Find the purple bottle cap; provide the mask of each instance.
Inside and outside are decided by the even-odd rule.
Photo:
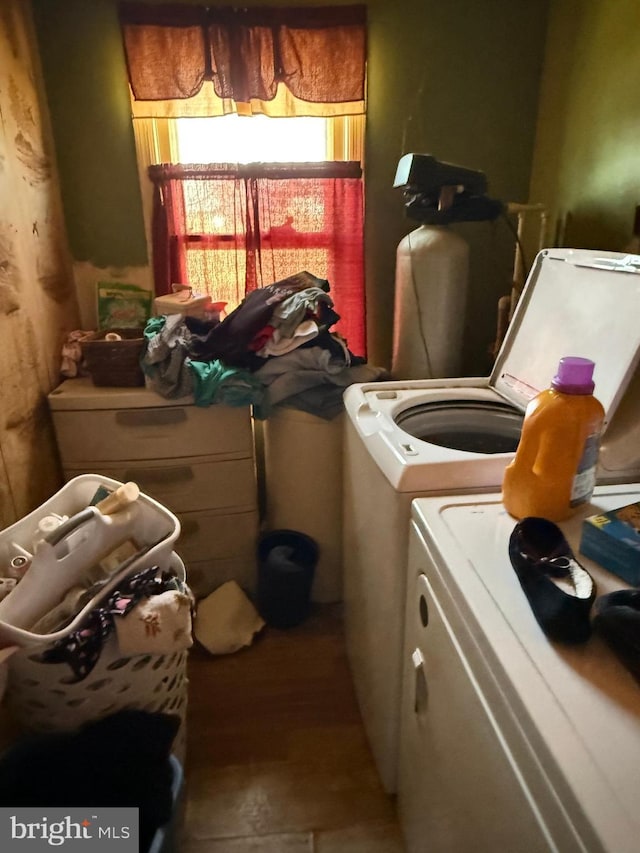
[[[594,391],[593,373],[595,366],[594,362],[588,359],[579,357],[565,357],[560,359],[558,370],[551,383],[551,387],[558,391],[568,394],[590,394]]]

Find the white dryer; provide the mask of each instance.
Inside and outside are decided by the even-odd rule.
[[[503,471],[517,447],[524,409],[531,398],[549,384],[561,357],[574,354],[595,361],[595,393],[606,410],[606,426],[600,458],[600,482],[640,482],[640,329],[640,256],[582,250],[548,249],[538,254],[490,377],[400,381],[355,385],[345,391],[344,496],[344,604],[347,647],[360,709],[382,782],[388,792],[396,789],[402,634],[404,625],[405,573],[411,499],[428,495],[491,491],[501,487]]]
[[[640,816],[637,805],[637,782],[640,763],[640,696],[636,681],[596,633],[583,645],[569,646],[551,642],[539,627],[508,558],[508,540],[516,522],[504,510],[498,493],[484,496],[418,499],[413,503],[409,551],[403,689],[401,709],[398,807],[408,853],[435,851],[490,853],[498,851],[631,853],[639,848]],[[577,555],[583,517],[640,501],[640,484],[597,487],[591,505],[561,527]],[[602,594],[628,585],[582,556],[580,560],[590,572]]]

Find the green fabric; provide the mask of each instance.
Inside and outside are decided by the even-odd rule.
[[[265,391],[264,385],[249,372],[242,369],[228,366],[217,360],[207,362],[189,361],[189,367],[194,377],[194,404],[203,407],[218,403],[234,406],[256,405],[260,406],[264,405]]]
[[[144,330],[143,335],[146,340],[150,340],[160,333],[165,324],[166,318],[163,314],[159,316],[150,318],[147,322]]]

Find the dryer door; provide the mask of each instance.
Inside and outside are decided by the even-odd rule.
[[[507,740],[502,724],[505,709],[493,704],[492,692],[485,689],[485,673],[475,668],[466,652],[467,639],[453,628],[427,577],[422,573],[409,585],[404,662],[404,680],[401,715],[400,756],[398,806],[409,853],[424,853],[425,849],[480,853],[525,850],[530,853],[560,849],[567,852],[582,849],[569,826],[558,826],[557,815],[549,821],[535,795],[526,778],[532,774],[520,765],[523,752]],[[417,538],[414,532],[411,548],[415,556]]]

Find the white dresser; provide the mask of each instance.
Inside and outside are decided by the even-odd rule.
[[[259,522],[254,441],[249,407],[212,406],[207,408],[195,407],[190,399],[168,400],[145,388],[117,388],[97,387],[88,378],[68,379],[48,396],[64,475],[68,480],[82,473],[104,474],[122,482],[131,480],[177,515],[181,521],[182,532],[176,549],[186,564],[189,584],[198,598],[206,595],[227,580],[234,579],[249,592],[255,589],[256,562],[255,553]]]

